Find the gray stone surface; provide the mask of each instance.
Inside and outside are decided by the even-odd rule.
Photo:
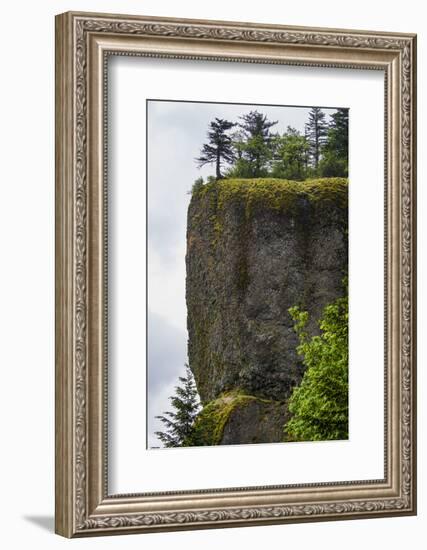
[[[235,444],[247,444],[264,443],[281,442],[284,436],[283,427],[286,421],[286,409],[282,403],[274,402],[263,402],[258,400],[254,400],[249,402],[242,407],[238,407],[232,411],[225,425],[220,445]]]
[[[342,280],[348,269],[347,190],[343,188],[314,200],[312,195],[296,194],[293,200],[283,199],[283,206],[277,209],[277,195],[271,205],[263,198],[258,202],[256,194],[224,193],[226,181],[222,181],[220,186],[210,185],[201,192],[193,194],[188,212],[186,265],[187,269],[186,296],[188,312],[189,360],[203,404],[207,403],[225,391],[239,387],[251,395],[286,401],[293,387],[301,381],[303,366],[296,352],[297,340],[288,309],[296,304],[309,311],[311,320],[307,330],[312,334],[318,331],[316,322],[325,306],[343,293]]]

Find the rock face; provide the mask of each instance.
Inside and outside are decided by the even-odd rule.
[[[220,444],[224,445],[229,444],[248,444],[261,443],[280,442],[283,438],[283,426],[286,420],[286,409],[280,402],[274,401],[265,402],[255,398],[247,403],[246,406],[236,409],[229,417],[224,427]]]
[[[197,418],[193,430],[191,446],[265,443],[283,440],[283,426],[287,419],[286,408],[279,402],[246,395],[237,391],[224,394],[207,404]]]
[[[288,308],[297,305],[308,311],[312,320],[318,319],[324,307],[343,293],[342,280],[348,269],[348,221],[347,180],[338,178],[302,182],[268,179],[262,180],[222,180],[202,186],[193,192],[188,212],[186,265],[187,271],[186,287],[189,363],[194,375],[199,393],[204,406],[228,391],[240,390],[247,395],[285,403],[293,387],[301,382],[303,367],[296,351],[297,340]],[[244,421],[253,422],[253,417],[247,411],[248,419],[231,418],[224,430],[224,442],[234,442]],[[312,334],[319,330],[314,320],[306,330]]]

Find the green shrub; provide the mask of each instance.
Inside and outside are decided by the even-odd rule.
[[[321,334],[310,338],[305,331],[308,320],[308,313],[296,307],[290,308],[290,313],[295,322],[294,328],[299,338],[298,352],[303,358],[303,362],[307,368],[300,385],[294,389],[288,404],[289,410],[293,416],[285,426],[286,440],[291,441],[310,441],[348,439],[348,295],[325,307],[320,323]]]

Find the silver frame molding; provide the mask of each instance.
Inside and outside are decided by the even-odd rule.
[[[56,510],[56,533],[67,537],[239,526],[406,515],[416,514],[416,257],[415,176],[416,172],[416,35],[409,34],[278,26],[216,21],[204,21],[70,12],[56,16]],[[384,71],[385,77],[386,254],[385,271],[386,288],[385,441],[385,479],[353,482],[273,486],[109,496],[107,484],[106,307],[106,211],[106,142],[107,60],[109,55],[130,55],[255,63],[295,64],[303,66],[361,68]]]

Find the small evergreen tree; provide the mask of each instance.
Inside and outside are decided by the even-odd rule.
[[[348,158],[348,141],[349,119],[349,110],[346,108],[339,108],[335,113],[331,115],[331,121],[329,127],[329,132],[328,141],[335,150],[340,158]]]
[[[308,176],[310,172],[310,147],[307,124],[306,126],[305,124],[304,132],[304,136],[306,144],[307,142],[307,147],[305,151],[304,158],[304,163],[305,171],[307,175]]]
[[[274,136],[270,133],[270,128],[278,123],[275,121],[269,121],[266,116],[255,110],[241,116],[239,125],[241,132],[241,137],[236,147],[239,153],[237,162],[234,168],[232,175],[236,177],[256,178],[268,175],[269,165],[273,157],[273,145],[272,140]]]
[[[275,125],[276,125],[278,121],[268,121],[267,116],[255,110],[248,113],[240,117],[239,117],[242,121],[239,125],[248,139],[249,138],[257,136],[261,136],[266,142],[270,139],[271,135],[270,128]]]
[[[241,159],[242,159],[245,140],[245,134],[243,130],[239,127],[235,130],[232,135],[233,147],[234,147],[235,155],[237,161]]]
[[[165,426],[165,431],[157,431],[155,434],[165,447],[176,447],[185,446],[186,439],[190,436],[194,422],[200,408],[200,404],[193,374],[187,364],[185,376],[179,377],[180,385],[175,387],[175,395],[169,398],[174,411],[165,411],[162,415],[154,417],[160,419]]]
[[[348,177],[348,141],[349,113],[348,109],[339,108],[331,117],[327,134],[327,140],[323,149],[323,157],[320,162],[319,168],[322,176],[327,177]]]
[[[328,128],[325,118],[325,113],[318,107],[313,107],[309,114],[309,119],[306,125],[306,133],[310,146],[310,156],[314,170],[317,171],[321,157],[322,147],[326,140]]]
[[[223,163],[231,163],[234,161],[235,157],[233,146],[233,141],[231,137],[227,132],[236,125],[236,124],[224,119],[215,118],[215,120],[210,123],[208,134],[209,143],[204,144],[201,150],[200,157],[196,158],[199,168],[207,164],[215,164],[216,174],[216,178],[220,179],[223,177],[221,169]]]
[[[294,389],[288,404],[288,408],[293,415],[285,427],[285,434],[288,440],[295,441],[306,441],[348,439],[348,297],[347,295],[326,306],[320,323],[321,335],[309,338],[305,330],[308,319],[308,313],[296,307],[289,309],[290,313],[295,322],[295,330],[299,337],[298,353],[303,357],[303,361],[307,368],[300,385]]]

